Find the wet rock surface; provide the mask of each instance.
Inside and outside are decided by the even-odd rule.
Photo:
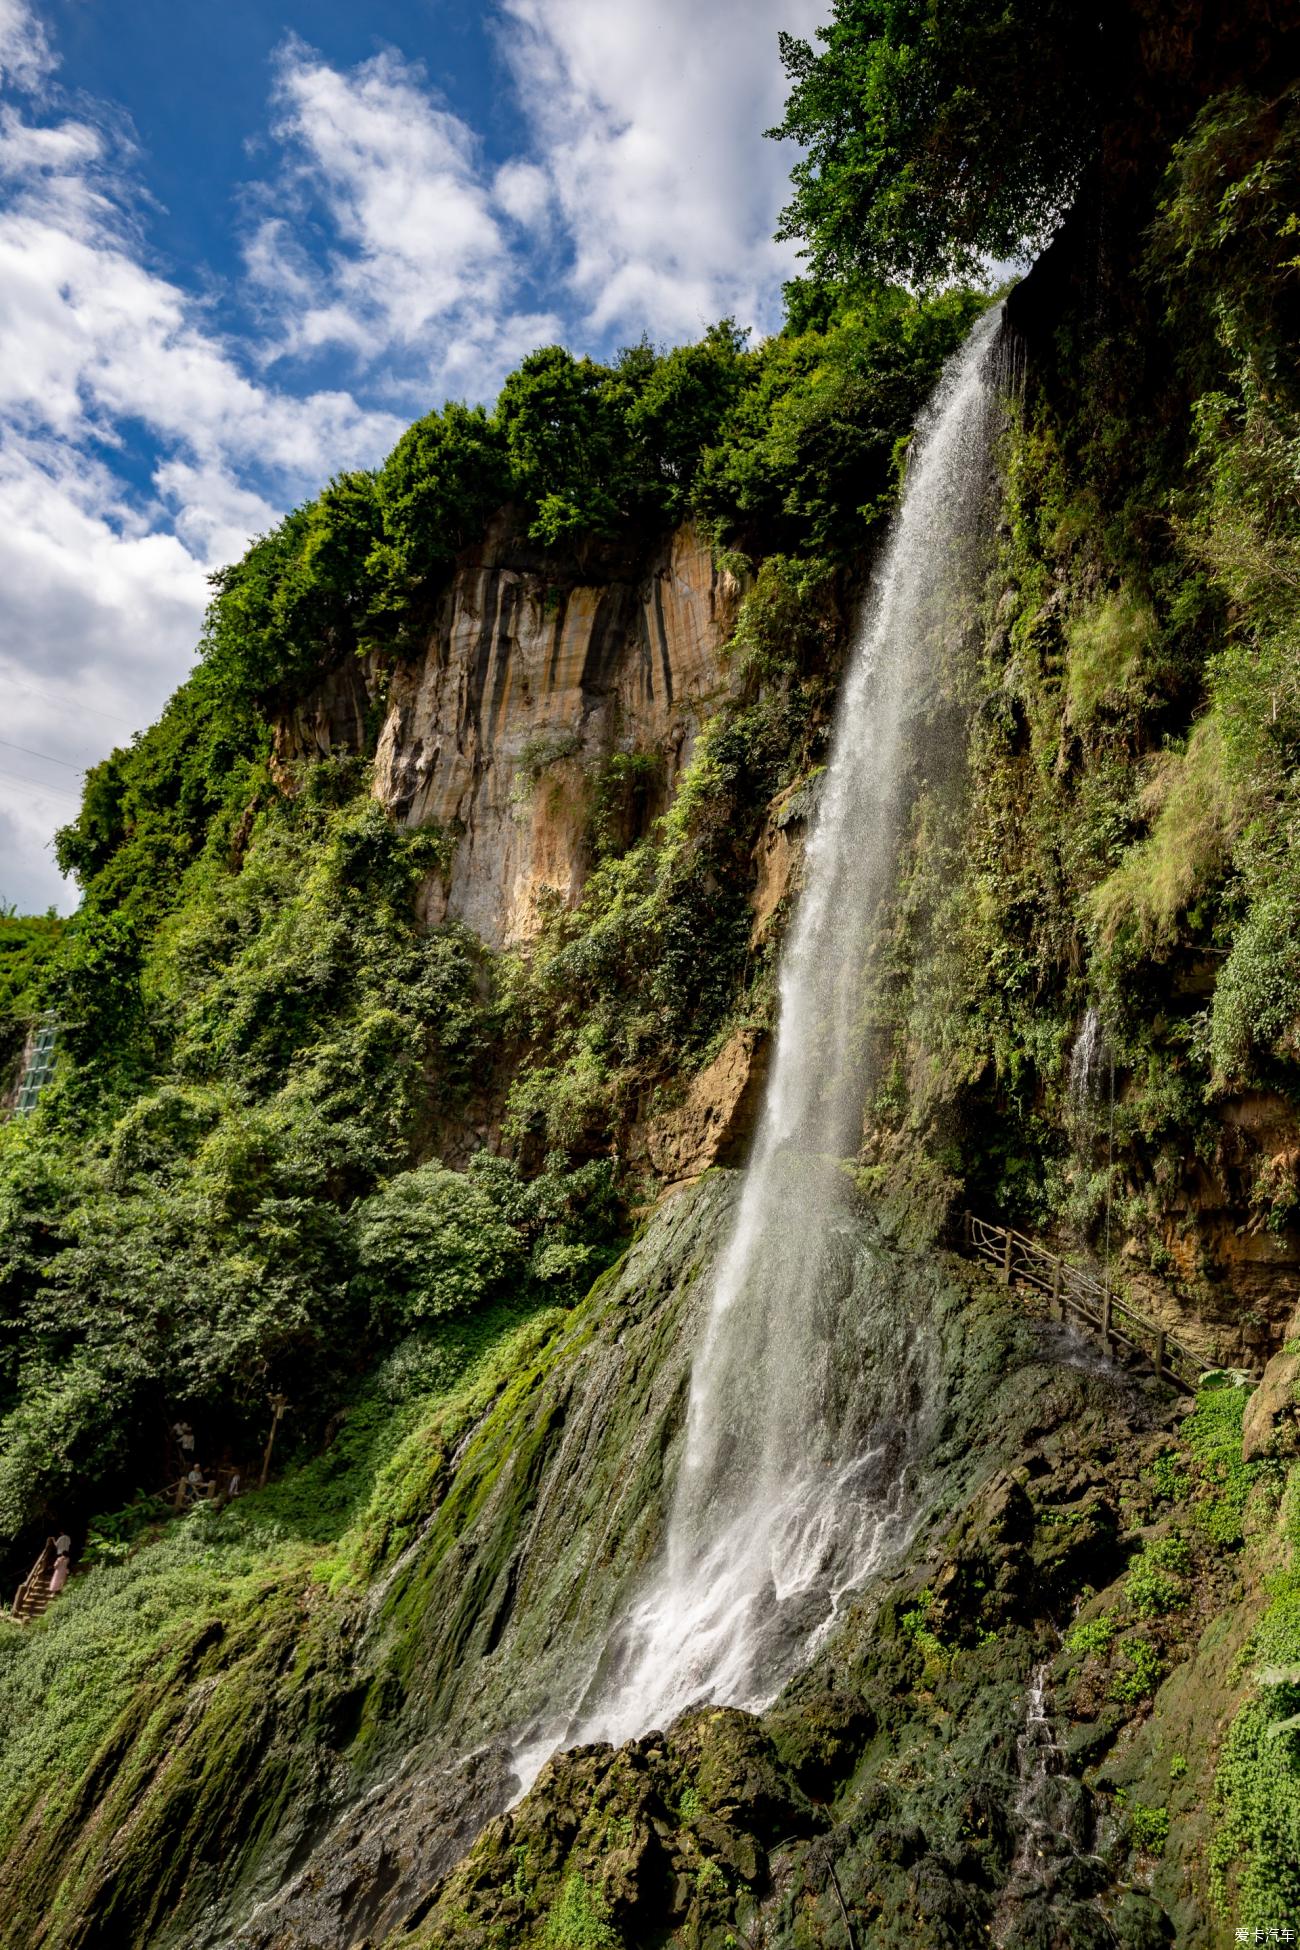
[[[659,1551],[697,1308],[736,1190],[733,1175],[716,1171],[665,1203],[626,1258],[513,1375],[432,1473],[427,1518],[378,1584],[317,1637],[309,1598],[286,1593],[282,1640],[194,1647],[185,1691],[168,1678],[119,1737],[57,1846],[86,1853],[83,1921],[60,1938],[85,1950],[144,1942],[161,1950],[376,1950],[383,1944],[473,1950],[734,1949],[858,1945],[1139,1946],[1218,1946],[1202,1902],[1185,1897],[1205,1835],[1217,1731],[1235,1708],[1249,1608],[1230,1604],[1234,1565],[1191,1542],[1174,1609],[1143,1619],[1125,1594],[1146,1553],[1184,1532],[1158,1482],[1186,1468],[1174,1399],[1077,1351],[962,1262],[904,1248],[864,1211],[855,1251],[861,1302],[930,1323],[932,1395],[914,1468],[909,1542],[873,1582],[840,1602],[779,1695],[759,1716],[703,1704],[623,1745],[565,1745],[614,1623]],[[181,1701],[161,1759],[142,1769],[133,1744],[162,1701]],[[1165,1858],[1151,1852],[1150,1808],[1188,1807]],[[1130,1646],[1149,1643],[1150,1685],[1134,1688]],[[515,1806],[521,1750],[545,1764]]]
[[[1247,1405],[1243,1421],[1243,1461],[1257,1461],[1273,1453],[1293,1455],[1300,1451],[1300,1351],[1289,1352],[1285,1349],[1272,1357],[1265,1368],[1259,1385]]]

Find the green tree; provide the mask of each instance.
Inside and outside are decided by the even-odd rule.
[[[357,1286],[383,1316],[405,1326],[472,1309],[510,1274],[521,1275],[524,1263],[519,1235],[502,1214],[489,1182],[478,1176],[449,1170],[436,1160],[396,1176],[356,1209],[353,1219],[359,1268]]]
[[[701,456],[720,439],[725,422],[750,377],[744,351],[748,334],[738,330],[731,318],[709,327],[700,343],[676,348],[646,369],[626,411],[627,430],[636,446],[646,488],[664,516],[678,519],[689,507]]]
[[[314,501],[292,512],[277,528],[253,544],[242,559],[213,577],[216,594],[208,625],[207,661],[231,696],[271,700],[289,695],[309,676],[361,646],[372,594],[368,560],[381,539],[382,514],[374,475],[353,472],[336,478]]]
[[[1095,145],[1106,63],[1124,65],[1115,7],[1084,7],[1075,0],[911,0],[836,0],[829,25],[817,31],[825,51],[790,35],[781,36],[781,53],[792,87],[782,123],[770,133],[800,143],[805,152],[792,168],[793,198],[783,214],[780,237],[801,239],[819,279],[896,276],[920,283],[978,272],[985,254],[1005,258],[1042,244],[1069,206]]]
[[[382,518],[382,538],[372,553],[367,567],[390,603],[399,607],[410,591],[447,569],[460,549],[481,536],[487,518],[509,498],[510,482],[503,432],[481,407],[469,407],[454,401],[416,422],[401,438],[378,476],[378,495]]]
[[[514,490],[534,510],[529,535],[549,546],[577,542],[580,548],[588,538],[605,538],[614,533],[630,487],[627,429],[609,370],[586,358],[578,360],[562,347],[551,346],[530,354],[502,388],[496,416],[504,433]]]

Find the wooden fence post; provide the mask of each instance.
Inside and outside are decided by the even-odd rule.
[[[267,1483],[274,1441],[280,1419],[289,1405],[282,1393],[267,1398],[273,1410],[273,1417],[263,1458],[259,1481],[259,1488],[264,1489]]]
[[[1064,1319],[1064,1309],[1061,1296],[1062,1276],[1061,1262],[1058,1258],[1053,1265],[1053,1281],[1051,1297],[1051,1313],[1053,1318]]]
[[[967,1209],[963,1215],[963,1240],[965,1249],[968,1255],[972,1249],[973,1235],[973,1214]]]
[[[1156,1379],[1160,1380],[1164,1379],[1165,1350],[1166,1337],[1164,1329],[1157,1329],[1155,1337],[1154,1362]]]
[[[1108,1355],[1112,1353],[1111,1316],[1112,1310],[1112,1298],[1110,1289],[1108,1284],[1103,1293],[1101,1334],[1103,1344]]]
[[[1001,1271],[1001,1279],[1003,1284],[1009,1286],[1011,1282],[1011,1275],[1013,1244],[1013,1236],[1009,1228],[1006,1233],[1006,1238]]]

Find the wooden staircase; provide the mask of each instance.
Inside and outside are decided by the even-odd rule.
[[[1138,1312],[1112,1291],[1109,1281],[1082,1270],[1018,1231],[987,1222],[967,1211],[963,1218],[963,1247],[965,1254],[994,1268],[1002,1284],[1017,1290],[1032,1304],[1045,1304],[1048,1315],[1096,1340],[1110,1359],[1154,1371],[1156,1378],[1191,1396],[1195,1394],[1207,1364],[1160,1325]]]
[[[55,1539],[47,1538],[44,1548],[26,1578],[19,1586],[11,1608],[12,1615],[22,1623],[43,1615],[53,1597],[50,1583],[56,1560]]]

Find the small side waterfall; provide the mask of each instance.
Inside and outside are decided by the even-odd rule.
[[[1115,1114],[1115,1056],[1098,1008],[1087,1008],[1071,1049],[1067,1086],[1067,1129],[1071,1140],[1073,1189],[1073,1228],[1082,1250],[1090,1252],[1099,1203],[1104,1207],[1104,1242],[1101,1256],[1107,1282],[1110,1276]]]
[[[1100,1011],[1090,1006],[1085,1013],[1071,1051],[1068,1081],[1068,1102],[1071,1121],[1077,1133],[1087,1133],[1095,1120],[1100,1100],[1107,1053]]]
[[[861,1024],[863,984],[881,906],[890,896],[912,765],[949,766],[956,755],[952,712],[937,735],[926,727],[974,614],[987,538],[1000,310],[988,313],[946,371],[917,433],[901,508],[860,624],[844,684],[801,896],[782,962],[778,1037],[763,1115],[693,1367],[685,1444],[660,1568],[611,1644],[562,1742],[626,1739],[702,1700],[756,1707],[770,1700],[831,1620],[838,1602],[906,1540],[915,1502],[909,1491],[917,1430],[907,1408],[923,1395],[924,1323],[890,1320],[887,1292],[863,1306],[852,1184],[844,1163],[857,1151],[871,1075]],[[544,1756],[540,1746],[517,1761],[529,1778]]]

